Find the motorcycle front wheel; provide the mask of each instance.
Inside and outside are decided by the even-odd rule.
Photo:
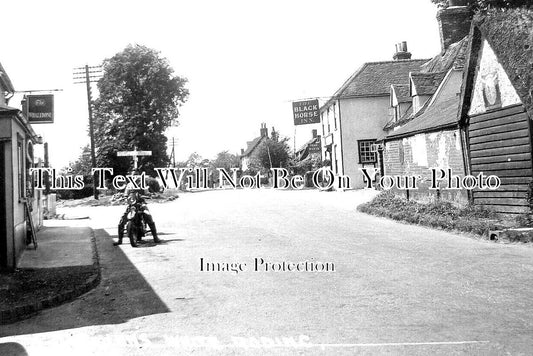
[[[130,220],[127,224],[126,228],[129,240],[132,247],[137,247],[137,239],[138,235],[137,230],[133,225],[133,224]]]

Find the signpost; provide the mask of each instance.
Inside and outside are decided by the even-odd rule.
[[[152,151],[139,151],[138,152],[136,148],[132,151],[118,151],[117,154],[118,157],[125,156],[129,156],[133,157],[134,165],[134,167],[135,171],[138,167],[138,163],[137,165],[139,155],[140,156],[150,156],[152,155]]]
[[[294,125],[315,124],[320,122],[319,103],[318,99],[309,100],[296,102],[292,102],[293,108]]]

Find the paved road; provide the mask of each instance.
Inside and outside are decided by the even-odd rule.
[[[72,303],[48,310],[31,319],[0,328],[0,348],[23,347],[29,355],[95,354],[170,355],[186,353],[205,354],[429,354],[531,354],[533,347],[533,246],[495,244],[469,237],[402,224],[357,213],[354,205],[371,197],[372,191],[340,192],[254,190],[250,191],[216,191],[183,194],[174,202],[150,205],[165,244],[147,243],[135,250],[129,246],[113,247],[111,243],[122,207],[73,208],[70,213],[91,215],[90,223],[96,232],[104,279],[98,288]],[[254,258],[263,259],[271,270],[286,261],[286,268],[296,268],[296,263],[308,261],[314,266],[334,265],[335,272],[266,271],[263,264],[255,271]],[[241,263],[243,271],[202,272],[199,265],[202,258],[207,262]]]

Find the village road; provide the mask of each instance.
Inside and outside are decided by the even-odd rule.
[[[92,219],[57,224],[88,224],[95,229],[102,268],[102,282],[95,290],[70,303],[44,311],[33,318],[0,328],[0,350],[19,349],[30,355],[86,355],[265,354],[401,354],[405,355],[452,354],[530,354],[533,349],[533,250],[532,246],[492,243],[471,237],[402,224],[356,212],[355,206],[373,195],[372,191],[330,192],[306,191],[278,191],[263,189],[247,191],[238,190],[185,193],[173,202],[149,205],[165,243],[154,245],[150,241],[135,249],[127,244],[112,247],[117,221],[124,207],[69,208],[65,213],[87,215]],[[335,269],[329,272],[294,271],[298,265],[299,269],[327,267]],[[205,268],[216,266],[224,271],[201,271],[201,259]],[[276,271],[284,261],[287,271]]]

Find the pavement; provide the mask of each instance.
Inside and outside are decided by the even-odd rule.
[[[67,302],[95,287],[100,279],[98,259],[93,230],[89,227],[65,226],[63,222],[55,220],[45,220],[43,226],[37,233],[37,248],[32,244],[28,245],[17,266],[17,271],[26,272],[25,278],[31,275],[32,271],[38,271],[38,283],[56,283],[45,296],[36,292],[27,288],[28,295],[19,295],[20,303],[0,310],[0,324],[8,324],[34,315],[41,310]],[[68,277],[77,282],[69,287],[67,279],[62,283],[57,281],[62,279],[58,275],[68,271]],[[76,273],[83,277],[83,281],[79,282]],[[94,271],[87,276],[87,269]],[[51,277],[50,282],[45,278]]]
[[[78,207],[68,212],[90,216],[90,222],[68,221],[70,227],[85,223],[93,227],[101,265],[101,282],[96,288],[69,303],[45,310],[33,318],[0,327],[0,345],[20,346],[28,355],[174,355],[178,354],[249,355],[337,354],[394,355],[529,355],[533,349],[533,248],[527,244],[500,244],[469,236],[409,225],[356,212],[356,205],[371,198],[371,194],[365,191],[343,192],[239,190],[180,195],[180,200],[162,204],[148,203],[164,243],[155,245],[149,240],[137,249],[125,244],[114,248],[117,221],[124,207]],[[322,273],[254,270],[254,258],[261,258],[271,263],[317,261],[334,263],[336,272]],[[221,265],[218,271],[201,271],[201,259]],[[239,273],[223,268],[225,263],[248,265]]]
[[[18,269],[43,268],[50,268],[72,266],[93,265],[93,241],[92,243],[93,232],[90,227],[76,227],[64,226],[64,223],[54,220],[44,220],[44,227],[37,234],[37,239],[38,247],[36,250],[32,244],[24,251],[18,265]]]

